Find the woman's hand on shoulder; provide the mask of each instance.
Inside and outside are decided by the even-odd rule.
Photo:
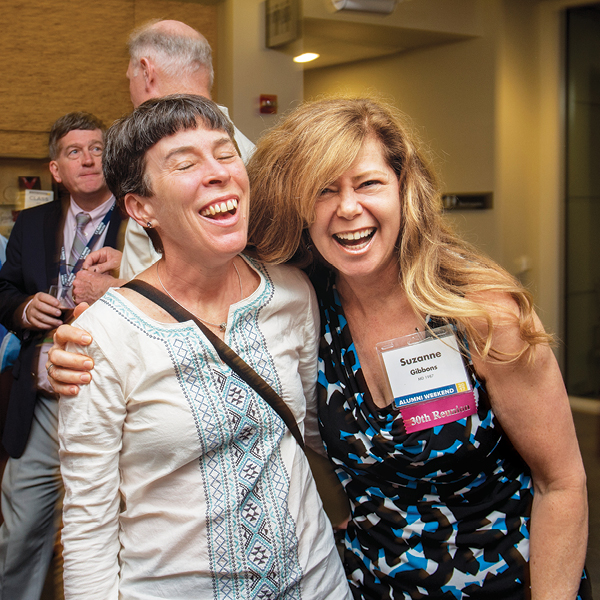
[[[48,361],[46,365],[48,372],[48,378],[53,388],[57,393],[67,396],[77,395],[79,391],[79,385],[89,383],[92,377],[90,372],[94,365],[93,360],[88,355],[66,351],[66,343],[73,343],[83,347],[89,345],[92,341],[92,337],[85,331],[70,325],[61,325],[54,334],[54,343],[48,354]],[[78,317],[88,306],[84,303],[77,306],[73,316]]]

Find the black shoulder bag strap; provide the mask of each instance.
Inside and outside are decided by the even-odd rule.
[[[138,280],[132,280],[121,287],[131,289],[152,301],[174,317],[177,321],[182,322],[193,320],[213,346],[221,359],[225,363],[261,396],[282,419],[302,449],[307,452],[302,435],[291,411],[283,400],[259,374],[242,359],[239,355],[212,332],[196,317],[190,312],[178,304],[171,298],[148,283]]]

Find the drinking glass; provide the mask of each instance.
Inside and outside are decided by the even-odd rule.
[[[75,304],[70,293],[70,288],[63,288],[57,285],[51,285],[48,291],[48,294],[60,300],[61,317],[60,317],[64,324],[72,319]]]

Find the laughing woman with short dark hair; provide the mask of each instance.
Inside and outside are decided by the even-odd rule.
[[[150,232],[164,256],[136,279],[191,312],[209,333],[190,320],[179,322],[166,310],[134,289],[110,290],[76,321],[95,337],[87,352],[95,363],[94,379],[77,398],[61,399],[59,427],[61,470],[65,486],[63,539],[66,599],[128,600],[166,598],[170,600],[280,598],[337,600],[350,597],[343,570],[305,455],[290,432],[264,399],[219,358],[213,338],[224,340],[279,393],[302,431],[309,410],[314,413],[318,316],[313,292],[304,274],[290,267],[269,267],[240,255],[246,246],[249,199],[248,177],[233,141],[232,126],[213,102],[197,96],[178,95],[149,101],[108,129],[103,167],[108,184],[130,215]]]

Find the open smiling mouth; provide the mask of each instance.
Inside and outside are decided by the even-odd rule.
[[[366,247],[376,232],[376,228],[367,228],[359,231],[334,234],[333,237],[340,245],[350,249],[361,249]]]
[[[217,218],[221,216],[230,215],[234,215],[237,210],[238,204],[238,199],[229,199],[229,200],[218,203],[213,204],[199,212],[202,217]]]

